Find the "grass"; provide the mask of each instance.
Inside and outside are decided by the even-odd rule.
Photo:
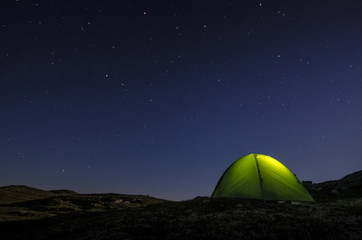
[[[241,239],[359,239],[362,234],[362,199],[354,199],[337,202],[295,205],[286,203],[266,202],[256,202],[237,199],[219,199],[197,198],[189,201],[175,202],[168,201],[134,207],[108,207],[93,211],[86,207],[79,206],[78,210],[66,211],[53,216],[48,216],[34,220],[16,221],[0,223],[0,230],[3,234],[4,239],[39,239],[43,238],[60,239]],[[76,202],[82,205],[86,200]],[[22,229],[21,234],[16,229]],[[95,201],[92,197],[90,202]]]

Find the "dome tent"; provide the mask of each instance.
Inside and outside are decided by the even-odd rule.
[[[290,170],[281,163],[272,157],[260,154],[250,154],[239,159],[229,166],[218,182],[211,197],[216,198],[224,197],[229,198],[241,198],[265,200],[314,202],[314,200],[304,186]]]

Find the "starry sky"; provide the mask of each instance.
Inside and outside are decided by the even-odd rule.
[[[232,162],[250,153],[266,154],[278,159],[301,179],[317,182],[340,178],[362,168],[362,3],[358,1],[211,1],[147,1],[125,0],[119,1],[3,0],[0,6],[0,185],[22,184],[45,189],[71,189],[81,193],[104,192],[144,194],[174,200],[181,200],[210,195],[221,175]]]

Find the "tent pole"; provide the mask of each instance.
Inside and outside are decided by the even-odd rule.
[[[253,153],[256,164],[258,172],[259,179],[262,195],[263,200],[265,203],[265,198],[264,194],[263,187],[262,183],[263,179],[260,172],[258,161],[255,153],[254,155]]]

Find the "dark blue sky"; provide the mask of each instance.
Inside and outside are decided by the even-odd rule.
[[[1,1],[0,12],[0,185],[23,184],[46,189],[66,188],[81,192],[111,192],[145,194],[170,199],[189,199],[199,195],[210,195],[223,171],[235,160],[250,153],[259,153],[269,155],[281,161],[302,180],[323,181],[340,178],[349,173],[362,169],[362,24],[362,4],[357,1],[231,1],[33,1]]]

